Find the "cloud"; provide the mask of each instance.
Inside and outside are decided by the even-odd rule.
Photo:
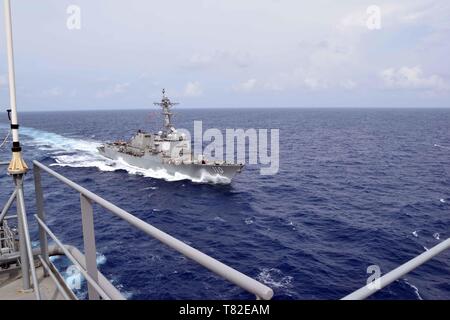
[[[242,92],[250,92],[256,89],[258,83],[256,79],[252,78],[250,79],[233,86],[233,90],[235,91]]]
[[[127,91],[130,86],[130,83],[126,82],[127,83],[119,83],[109,88],[97,92],[96,97],[98,98],[102,98],[109,97],[114,95],[121,94]]]
[[[355,81],[348,79],[346,80],[342,80],[340,84],[342,88],[350,90],[351,89],[353,89],[357,87],[357,83]]]
[[[425,76],[422,68],[418,66],[412,67],[408,67],[404,66],[397,69],[393,68],[384,69],[380,73],[380,77],[386,87],[397,89],[413,89],[431,91],[446,91],[450,89],[449,83],[445,79],[438,75],[433,75]]]
[[[240,68],[245,68],[249,66],[251,61],[251,57],[249,53],[245,52],[236,51],[220,50],[216,50],[211,52],[202,54],[198,53],[193,54],[190,58],[187,64],[188,67],[199,68],[206,68],[214,66],[218,66],[229,65]]]
[[[172,1],[155,6],[150,1],[128,6],[125,12],[119,1],[108,1],[108,6],[99,5],[99,1],[83,1],[86,12],[96,12],[96,19],[92,20],[89,32],[68,34],[61,22],[58,6],[17,3],[16,14],[23,17],[30,39],[37,38],[47,30],[52,30],[51,37],[46,37],[40,46],[35,46],[32,41],[23,43],[23,65],[17,66],[21,104],[28,108],[39,103],[46,107],[56,109],[68,102],[66,107],[92,106],[92,97],[96,98],[95,107],[125,107],[125,98],[127,105],[144,106],[159,88],[170,88],[174,95],[196,97],[196,106],[224,106],[245,104],[254,99],[261,106],[270,106],[284,99],[288,105],[315,105],[319,106],[344,105],[372,106],[374,99],[390,99],[390,92],[379,92],[380,88],[404,88],[395,103],[420,107],[429,105],[427,99],[415,99],[425,92],[441,92],[447,88],[450,81],[450,64],[446,63],[450,47],[450,1],[438,0],[411,0],[397,1],[379,0],[375,2],[325,0],[308,2],[280,0],[259,0],[175,1],[178,9],[174,11]],[[381,8],[381,31],[369,30],[367,9],[371,3]],[[7,70],[0,68],[0,98],[7,100]],[[433,104],[448,107],[450,102],[446,95],[440,94],[440,100],[434,99]],[[246,100],[236,102],[230,92],[240,92]],[[405,72],[401,67],[412,69],[419,64],[421,71]],[[44,90],[49,97],[36,102],[36,96],[42,97]],[[50,97],[60,94],[53,86],[63,91],[59,99]],[[39,56],[39,64],[27,63]],[[78,92],[71,97],[72,88],[77,88]],[[122,17],[112,22],[111,17]],[[121,45],[117,45],[117,39],[121,39]]]
[[[190,97],[197,97],[202,95],[203,93],[202,87],[198,81],[193,81],[195,82],[190,82],[186,84],[184,91],[184,95]]]
[[[61,88],[57,87],[52,87],[54,88],[47,89],[42,92],[42,95],[46,97],[57,97],[62,95],[63,94],[63,90]]]
[[[7,76],[3,74],[0,74],[0,85],[1,87],[6,86],[8,82],[7,80]]]
[[[314,91],[328,89],[334,87],[343,88],[349,90],[356,88],[357,84],[354,80],[348,79],[343,80],[337,79],[332,79],[320,78],[319,74],[314,74],[308,70],[308,72],[300,68],[284,74],[266,81],[259,81],[254,78],[252,78],[237,84],[232,87],[233,90],[239,92],[253,92],[257,90],[266,91],[279,92],[294,88],[302,88]]]
[[[316,78],[312,77],[307,77],[303,80],[303,84],[308,88],[314,90],[327,88],[328,86],[326,82]]]

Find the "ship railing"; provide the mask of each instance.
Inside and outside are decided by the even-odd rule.
[[[362,300],[367,298],[384,288],[393,282],[403,277],[423,264],[427,262],[436,256],[449,249],[450,249],[450,237],[437,245],[419,255],[379,278],[372,281],[365,286],[342,298],[342,300]]]
[[[13,217],[6,217],[2,222],[0,219],[0,244],[1,242],[0,248],[3,250],[0,252],[0,256],[13,253],[15,251],[15,247],[14,242],[15,241],[14,234],[11,230],[8,224],[7,220],[8,220]]]
[[[96,260],[96,245],[94,229],[93,204],[95,203],[106,209],[111,213],[127,222],[132,226],[164,244],[228,281],[261,299],[268,300],[273,297],[273,290],[264,284],[236,270],[175,238],[104,199],[54,171],[37,161],[33,161],[33,168],[35,185],[36,205],[37,214],[35,215],[39,226],[39,235],[42,261],[50,266],[47,234],[64,253],[78,267],[88,283],[88,299],[116,299],[109,295],[99,281]],[[41,171],[45,172],[78,192],[80,196],[80,201],[85,259],[85,268],[78,261],[49,228],[45,221],[44,198],[41,180]]]

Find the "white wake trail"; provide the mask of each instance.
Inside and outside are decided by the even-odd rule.
[[[72,167],[79,168],[94,167],[107,172],[122,170],[134,175],[139,175],[150,178],[161,179],[168,181],[173,181],[190,180],[197,183],[229,183],[229,181],[225,181],[224,178],[209,175],[205,175],[198,179],[180,173],[170,174],[164,169],[155,170],[149,169],[144,169],[130,165],[122,159],[116,160],[109,159],[100,155],[97,149],[101,144],[99,141],[65,137],[58,134],[32,128],[21,128],[21,133],[26,139],[23,140],[24,145],[32,146],[48,153],[49,156],[54,159],[55,163],[50,166]]]

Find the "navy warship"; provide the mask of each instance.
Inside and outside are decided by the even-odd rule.
[[[138,130],[136,134],[128,141],[117,141],[101,145],[98,149],[99,153],[103,156],[113,160],[121,160],[129,165],[143,169],[160,170],[165,170],[168,174],[173,175],[179,174],[184,175],[195,181],[211,181],[225,183],[230,183],[233,177],[238,173],[240,173],[244,165],[231,163],[224,161],[210,161],[203,155],[194,155],[191,151],[191,140],[186,138],[186,134],[177,131],[172,123],[172,118],[173,114],[171,108],[178,104],[171,101],[166,95],[163,88],[161,102],[157,102],[153,104],[161,107],[164,120],[164,125],[163,130],[153,134]]]

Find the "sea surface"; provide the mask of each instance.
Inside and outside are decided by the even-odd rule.
[[[194,120],[203,120],[203,128],[280,128],[280,171],[274,176],[261,176],[258,165],[250,165],[229,184],[209,184],[177,179],[161,172],[141,171],[121,163],[115,166],[97,154],[96,147],[106,140],[127,139],[138,129],[159,131],[161,119],[156,110],[60,112],[21,113],[19,117],[24,157],[28,165],[37,160],[149,223],[194,247],[273,288],[276,299],[339,299],[366,284],[368,266],[378,265],[383,274],[450,237],[450,110],[440,109],[206,109],[189,110],[178,108],[174,121],[177,127],[192,128]],[[99,269],[130,299],[250,299],[254,297],[132,227],[95,205],[95,227]],[[450,252],[445,252],[375,295],[370,299],[450,299]],[[48,225],[64,242],[83,248],[79,197],[75,192],[44,173],[43,182]],[[35,245],[38,241],[33,190],[33,176],[31,170],[26,176],[25,186],[26,206]],[[12,189],[12,180],[2,166],[0,178],[0,203],[5,203]],[[55,262],[71,283],[76,283],[77,274],[69,275],[66,268],[70,265],[65,258],[55,258]],[[0,139],[7,134],[6,114],[0,122]],[[10,159],[9,149],[0,150],[1,161]],[[82,298],[86,296],[85,280],[76,292]]]

